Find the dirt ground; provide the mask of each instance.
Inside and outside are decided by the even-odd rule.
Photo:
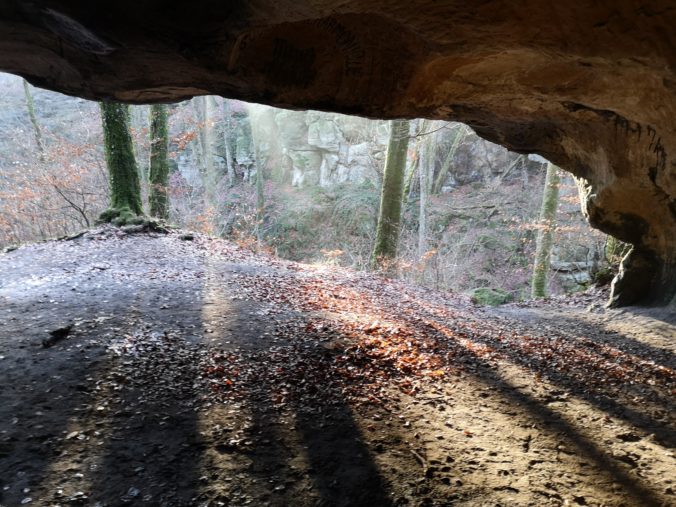
[[[676,313],[671,309],[604,311],[600,294],[492,309],[473,306],[464,296],[427,290],[371,275],[323,266],[308,266],[257,256],[224,241],[198,236],[133,234],[106,227],[71,240],[31,245],[0,256],[0,505],[333,506],[559,506],[676,506],[676,358]]]

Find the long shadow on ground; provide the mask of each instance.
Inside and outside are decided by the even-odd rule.
[[[252,488],[256,501],[272,505],[371,506],[386,506],[392,504],[390,493],[374,461],[350,406],[331,374],[332,353],[307,332],[304,315],[290,311],[269,313],[273,306],[251,302],[238,304],[232,302],[227,305],[215,305],[208,312],[232,314],[215,340],[220,346],[212,355],[213,379],[225,398],[225,404],[238,406],[245,423],[238,426],[243,432],[231,431],[232,439],[225,438],[217,448],[221,455],[211,461],[220,481],[228,478],[222,475],[227,466],[215,464],[223,459],[247,460],[249,471],[260,485]],[[228,294],[218,287],[209,299],[214,302],[228,300]]]
[[[640,374],[649,373],[659,380],[668,373],[659,367],[676,368],[673,353],[643,343],[618,333],[606,334],[605,329],[590,323],[582,323],[575,319],[557,318],[557,330],[544,330],[539,327],[539,337],[555,340],[562,345],[557,347],[560,352],[569,356],[561,360],[546,354],[534,343],[532,348],[514,347],[514,342],[506,342],[487,334],[475,334],[472,339],[500,351],[514,363],[540,374],[547,379],[581,397],[612,416],[626,421],[648,433],[653,434],[658,442],[667,447],[676,447],[676,429],[668,419],[661,420],[654,414],[661,414],[666,418],[673,408],[673,399],[651,388],[650,384],[637,378]],[[597,363],[625,365],[629,371],[613,382],[614,371],[596,371]],[[522,329],[525,337],[528,330]]]

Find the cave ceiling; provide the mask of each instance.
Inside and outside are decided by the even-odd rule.
[[[181,100],[199,94],[214,94],[288,108],[327,110],[378,118],[419,117],[464,121],[482,136],[516,151],[538,153],[588,182],[585,210],[592,225],[635,245],[632,258],[625,261],[626,272],[617,281],[616,293],[622,302],[642,301],[669,302],[676,296],[676,71],[676,5],[671,1],[636,2],[627,0],[562,2],[496,0],[492,1],[275,0],[167,2],[163,1],[0,1],[0,70],[18,74],[38,86],[86,98],[141,103]]]

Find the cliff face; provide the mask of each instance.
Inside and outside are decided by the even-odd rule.
[[[139,102],[175,100],[197,94],[211,93],[285,107],[323,109],[375,117],[423,117],[458,120],[470,124],[481,136],[519,152],[537,152],[588,182],[586,208],[591,224],[635,245],[614,288],[615,304],[676,302],[676,69],[676,10],[668,0],[654,1],[649,7],[637,1],[615,0],[553,5],[539,0],[474,2],[419,0],[403,2],[318,0],[310,3],[287,0],[196,1],[190,4],[120,0],[91,3],[4,0],[0,2],[0,69],[23,75],[37,85],[84,97]]]

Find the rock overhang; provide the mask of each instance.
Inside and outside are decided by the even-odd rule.
[[[472,126],[480,135],[516,151],[539,153],[589,183],[586,208],[591,224],[636,246],[615,286],[616,303],[668,303],[676,297],[676,75],[676,9],[668,0],[645,3],[623,0],[555,5],[543,1],[441,2],[422,0],[403,2],[318,0],[311,2],[284,0],[165,2],[97,2],[0,0],[0,69],[22,75],[36,85],[91,99],[110,99],[136,103],[177,100],[208,93],[284,107],[320,109],[380,118],[423,117],[462,121]]]

